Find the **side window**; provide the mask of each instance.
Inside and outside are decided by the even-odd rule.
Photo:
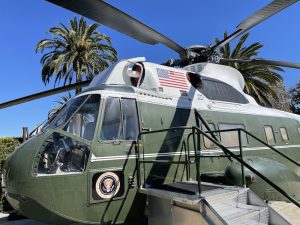
[[[286,128],[282,127],[281,126],[280,131],[283,143],[288,144],[288,136]]]
[[[107,98],[105,108],[102,126],[100,136],[100,140],[135,140],[137,137],[139,131],[138,127],[138,117],[136,103],[134,99]]]
[[[264,126],[265,133],[266,135],[267,143],[270,145],[275,145],[275,139],[273,130],[271,126]]]
[[[83,172],[86,168],[90,152],[89,147],[85,144],[69,137],[56,132],[55,132],[47,138],[42,146],[38,167],[38,174],[61,174],[79,172]]]
[[[204,146],[207,148],[211,148],[215,147],[215,144],[207,138],[205,136],[203,137],[204,139]],[[212,131],[216,130],[215,125],[212,123],[208,123],[208,125],[211,131],[212,129]],[[202,124],[202,129],[203,131],[207,131],[206,127],[203,125]],[[207,134],[211,137],[212,137],[211,134]],[[214,133],[215,135],[217,134],[215,133]]]
[[[201,81],[198,76],[200,75],[190,73],[189,74],[188,78],[192,85],[206,97],[211,100],[230,102],[245,104],[249,103],[249,102],[245,96],[237,90],[231,86],[219,80],[203,76],[201,76]]]
[[[106,99],[104,115],[101,131],[100,135],[100,139],[103,140],[118,140],[123,139],[123,134],[121,120],[121,109],[120,102],[119,98],[116,98],[110,97]]]
[[[225,132],[220,132],[221,141],[225,147],[237,147],[239,146],[238,131],[227,131]],[[219,129],[222,130],[233,129],[240,128],[245,129],[244,125],[240,124],[219,124]],[[246,134],[243,132],[241,132],[241,138],[242,146],[246,146],[247,144],[248,143]]]
[[[123,127],[125,140],[134,140],[137,138],[138,132],[138,116],[137,112],[136,103],[134,99],[121,99],[121,104],[123,119]]]
[[[66,131],[75,135],[91,141],[92,140],[94,136],[94,132],[96,127],[99,109],[100,101],[100,95],[90,95],[68,122],[63,129]]]

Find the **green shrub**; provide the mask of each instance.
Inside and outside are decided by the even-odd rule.
[[[6,158],[14,149],[14,148],[20,144],[17,138],[3,137],[5,138],[0,138],[0,172],[2,175],[2,167],[3,163]],[[3,210],[3,209],[7,209],[9,208],[8,204],[3,195],[2,190],[0,187],[0,212],[4,211]],[[1,178],[0,176],[0,180],[1,182]]]

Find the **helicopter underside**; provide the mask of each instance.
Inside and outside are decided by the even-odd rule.
[[[29,197],[21,196],[20,195],[7,193],[5,197],[9,203],[14,209],[19,211],[24,215],[29,218],[33,218],[36,220],[47,223],[54,224],[67,224],[74,223],[74,221],[68,219],[63,217],[57,213],[54,212],[50,209],[43,206],[36,201]]]

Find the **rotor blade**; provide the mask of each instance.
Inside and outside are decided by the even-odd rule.
[[[271,65],[285,67],[300,69],[300,63],[287,62],[281,61],[267,60],[259,59],[255,60],[251,60],[233,59],[229,59],[221,58],[220,60],[223,62],[229,62],[244,63],[248,63],[258,65]]]
[[[63,92],[64,92],[78,88],[88,86],[91,81],[89,80],[87,81],[86,81],[57,88],[42,92],[41,92],[31,95],[16,99],[6,102],[0,104],[0,109],[1,109],[24,103],[27,102],[41,98],[57,94]]]
[[[180,54],[184,54],[185,49],[173,41],[146,25],[134,18],[116,8],[105,2],[101,0],[46,0],[52,3],[60,6],[67,9],[107,26],[124,34],[142,42],[153,45],[160,43],[170,48]]]
[[[243,21],[237,26],[237,30],[235,32],[212,47],[213,50],[218,47],[222,47],[223,46],[240,35],[244,33],[253,27],[286,8],[295,3],[299,1],[300,0],[274,0],[269,4],[258,11],[254,13],[254,14],[247,18]]]

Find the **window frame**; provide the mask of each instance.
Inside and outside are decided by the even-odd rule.
[[[264,125],[264,130],[267,143],[267,144],[271,146],[276,145],[276,139],[274,130],[272,125]],[[268,138],[266,130],[266,127],[270,127],[273,135],[274,143],[275,144],[270,144]]]
[[[246,129],[246,128],[245,124],[241,123],[232,123],[224,122],[226,123],[221,122],[219,123],[218,124],[218,129],[221,130],[227,130],[225,129],[221,129],[220,126],[221,125],[239,125],[243,127],[239,129]],[[241,146],[244,147],[245,147],[249,145],[248,135],[245,133],[244,132],[245,136],[245,143],[243,143],[243,139],[242,134],[244,133],[241,133]],[[225,147],[230,148],[238,148],[239,146],[240,145],[236,145],[228,146],[224,144]],[[220,140],[222,143],[222,133],[226,133],[224,132],[219,132]],[[236,127],[234,128],[229,128],[232,129],[237,129],[240,127]],[[238,136],[238,131],[230,131],[233,132],[237,132],[237,138]],[[238,140],[237,141],[238,143]]]
[[[55,123],[60,119],[54,118],[53,118],[47,126],[45,130],[42,130],[42,132],[46,132],[48,130],[59,130],[59,132],[68,134],[80,139],[88,142],[92,142],[95,138],[95,136],[98,130],[98,126],[100,122],[100,117],[101,113],[100,112],[102,105],[102,95],[99,93],[84,93],[84,94],[72,97],[69,101],[62,106],[62,107],[66,107],[66,104],[70,101],[74,99],[79,98],[85,96],[86,98],[70,116],[66,121],[58,126],[52,126],[53,124],[51,123]],[[99,95],[99,101],[98,114],[96,119],[96,123],[94,133],[92,140],[89,140],[77,135],[76,135],[64,130],[64,128],[70,121],[73,117],[80,109],[91,97],[93,95]],[[58,110],[61,111],[62,109]],[[57,116],[56,114],[55,118]]]
[[[241,105],[249,104],[249,101],[244,94],[231,85],[227,83],[217,79],[208,77],[206,76],[200,75],[201,79],[201,85],[198,86],[194,84],[190,81],[191,85],[198,91],[206,97],[209,101],[224,102],[234,104],[243,104]],[[223,94],[221,95],[214,90],[222,90]],[[217,88],[215,87],[218,85],[220,86]],[[215,86],[213,89],[212,86]],[[209,90],[210,92],[207,91]]]
[[[43,140],[44,144],[39,148],[38,154],[34,157],[36,157],[36,162],[38,166],[33,170],[33,175],[37,177],[54,176],[58,176],[73,175],[86,173],[88,169],[89,160],[92,152],[90,141],[86,139],[84,139],[78,136],[72,135],[72,134],[62,130],[54,130],[54,131],[50,133],[44,141]],[[84,152],[88,154],[83,165],[82,170],[83,171],[60,171],[58,174],[57,172],[53,173],[49,172],[50,173],[42,172],[40,170],[40,165],[43,154],[47,152],[46,151],[47,145],[51,143],[51,142],[47,141],[50,139],[54,141],[53,136],[56,135],[60,135],[60,137],[62,137],[59,141],[66,138],[70,139],[72,141],[72,145],[74,143],[76,144],[73,146],[78,146],[78,145],[86,147],[87,151]],[[58,155],[58,151],[54,152],[52,153]],[[61,165],[57,165],[57,168],[62,166]]]
[[[61,110],[59,111],[65,110],[62,108],[66,107],[66,106],[68,102],[81,97],[86,97],[83,101],[78,107],[70,116],[64,123],[62,123],[59,125],[56,124],[61,118],[56,117],[58,116],[57,114],[55,119],[54,117],[53,119],[50,123],[46,130],[49,129],[56,130],[54,129],[59,129],[63,130],[63,128],[71,119],[78,111],[82,106],[90,97],[90,96],[94,94],[85,94],[87,95],[83,95],[77,96],[71,99],[66,103],[63,105]],[[101,96],[99,93],[100,97],[100,101],[101,100]]]
[[[132,98],[120,97],[120,101],[121,113],[121,119],[123,135],[124,139],[125,137],[125,132],[126,128],[124,126],[124,117],[122,105],[122,99],[125,99],[134,101],[135,109],[137,117],[137,130],[139,135],[140,130],[141,132],[140,127],[139,113],[138,109],[137,100],[134,98]],[[131,141],[131,142],[135,140],[131,139],[128,139],[130,140],[123,139],[125,140],[119,140],[122,141]]]
[[[284,144],[288,144],[289,142],[289,137],[288,132],[286,128],[287,127],[280,127],[279,129],[282,141]],[[284,140],[281,130],[284,129],[286,134],[287,140],[286,141]]]
[[[121,142],[132,142],[135,140],[127,140],[125,139],[124,130],[124,122],[123,110],[121,101],[122,99],[126,99],[133,100],[135,104],[136,113],[137,115],[137,119],[138,133],[142,132],[141,131],[140,121],[139,112],[137,101],[137,99],[135,98],[126,97],[116,96],[105,96],[103,100],[102,98],[102,104],[101,113],[98,114],[101,114],[101,121],[99,121],[99,125],[97,135],[97,139],[99,143],[104,143]],[[104,114],[106,107],[106,102],[108,98],[118,98],[119,106],[120,106],[121,116],[122,134],[122,135],[124,139],[106,140],[102,140],[101,137],[101,133],[102,127],[104,120]]]
[[[85,140],[89,142],[91,142],[95,139],[95,135],[96,135],[100,118],[100,113],[102,101],[101,96],[101,94],[95,93],[91,93],[86,95],[88,96],[85,100],[65,123],[64,125],[59,127],[61,130],[65,132],[81,139]],[[91,140],[88,139],[83,137],[83,133],[79,136],[75,134],[73,134],[65,130],[65,128],[76,114],[77,113],[78,113],[81,108],[92,96],[93,95],[99,95],[99,104],[98,108],[97,117],[95,117],[96,121],[95,120],[95,125],[93,135]],[[81,96],[77,96],[80,97],[82,97]],[[81,95],[83,96],[85,95]]]
[[[217,147],[215,144],[203,135],[202,134],[203,138],[203,146],[207,149],[212,149]],[[211,146],[207,147],[205,142],[206,142],[205,140],[209,141],[209,142],[213,143],[213,146]],[[212,125],[214,126],[214,130],[216,130],[216,126],[217,127],[215,123],[211,122],[208,122],[208,126]],[[215,132],[214,134],[218,137],[220,136],[218,134],[220,133]],[[204,131],[203,127],[204,128],[205,128],[204,124],[202,124],[202,130]],[[205,131],[207,131],[206,128]]]

